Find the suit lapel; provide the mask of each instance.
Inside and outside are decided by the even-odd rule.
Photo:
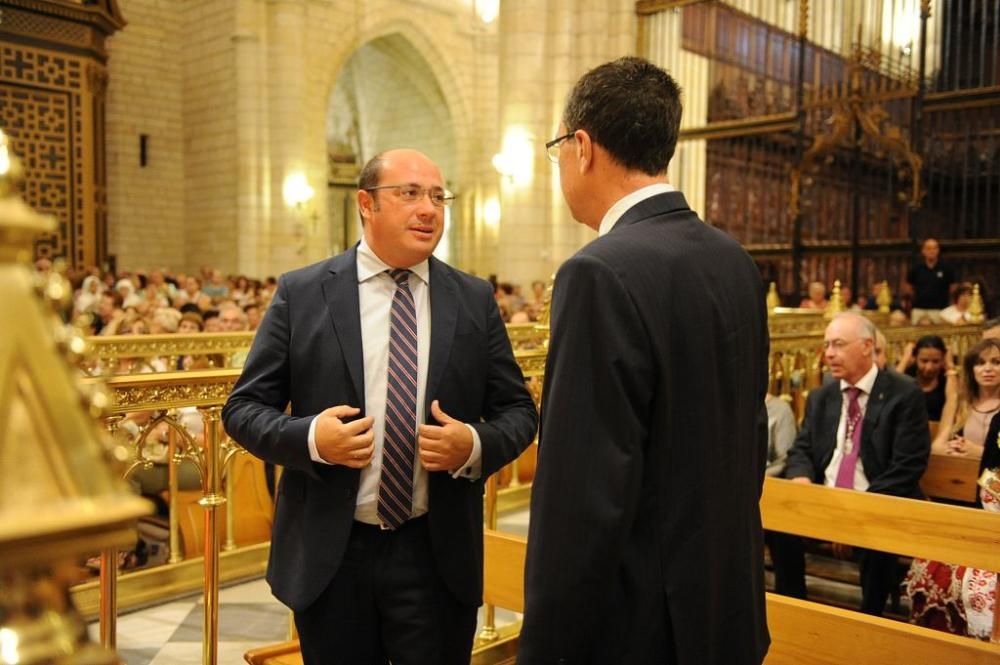
[[[357,246],[331,260],[329,272],[323,278],[322,289],[330,318],[341,348],[360,407],[364,413],[364,386],[363,355],[358,284],[357,277]]]
[[[880,370],[877,374],[870,393],[865,411],[861,436],[862,436],[861,452],[872,446],[872,438],[874,430],[885,402],[885,395],[888,379],[886,372]]]
[[[826,445],[822,467],[824,469],[828,466],[832,458],[837,445],[837,433],[843,406],[843,397],[839,387],[841,382],[838,379],[833,385],[829,399],[828,408],[824,414],[822,426],[823,437]]]
[[[431,311],[431,341],[429,357],[429,364],[425,394],[425,418],[430,419],[430,403],[435,397],[445,368],[448,362],[456,327],[458,301],[456,285],[448,267],[432,256],[430,260],[429,280]]]

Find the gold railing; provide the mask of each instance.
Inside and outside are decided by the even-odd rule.
[[[88,376],[105,376],[182,370],[182,359],[189,357],[202,361],[194,364],[204,369],[232,367],[234,358],[249,351],[254,335],[254,332],[216,333],[96,336],[87,338],[87,351],[81,367]],[[128,361],[127,367],[122,367],[123,361]]]
[[[822,348],[824,332],[821,328],[813,332],[772,332],[770,336],[769,381],[769,392],[788,401],[800,421],[809,391],[820,386],[822,381]],[[960,358],[982,337],[982,327],[977,325],[947,326],[924,326],[884,327],[879,329],[887,338],[887,367],[894,367],[908,342],[914,342],[924,335],[939,335],[949,349]]]
[[[170,502],[170,544],[172,554],[179,550],[177,517],[178,469],[185,460],[194,465],[200,475],[202,498],[198,503],[205,509],[204,538],[204,612],[203,663],[217,663],[219,568],[220,537],[217,525],[217,510],[228,502],[222,491],[222,478],[224,470],[242,449],[224,435],[220,418],[221,409],[239,374],[240,370],[213,370],[118,376],[109,377],[103,381],[109,398],[105,423],[112,436],[118,435],[122,421],[129,413],[150,411],[155,414],[130,437],[131,458],[125,473],[126,479],[140,468],[150,468],[156,461],[150,451],[150,434],[163,425],[168,428],[169,438],[167,459]],[[118,553],[113,548],[101,552],[100,579],[100,631],[102,643],[113,648],[116,640]],[[204,428],[201,442],[189,433],[176,414],[176,409],[195,406],[200,414]]]

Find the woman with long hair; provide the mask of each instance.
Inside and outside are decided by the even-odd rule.
[[[920,338],[915,344],[911,343],[907,344],[903,355],[896,368],[898,372],[913,376],[924,394],[929,421],[940,421],[946,405],[950,402],[953,408],[958,397],[957,372],[950,367],[950,355],[942,338],[936,335],[927,335]]]
[[[956,403],[943,411],[938,433],[932,445],[932,452],[971,457],[978,459],[982,457],[985,439],[992,417],[1000,412],[1000,339],[984,339],[972,347],[963,359],[962,389]]]
[[[987,612],[991,626],[993,610],[982,590],[990,585],[995,589],[996,575],[986,571],[917,558],[913,561],[903,587],[911,602],[911,623],[959,634],[966,634],[982,639],[989,639],[989,630],[984,631]],[[985,445],[996,446],[998,442],[987,440],[991,424],[1000,412],[1000,339],[984,339],[972,347],[963,359],[963,387],[956,405],[946,408],[932,449],[936,452],[993,461],[996,456],[991,448],[989,455],[984,455]],[[980,496],[984,509],[1000,512],[1000,505],[992,495],[981,489]]]

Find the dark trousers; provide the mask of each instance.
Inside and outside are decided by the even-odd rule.
[[[893,589],[899,582],[896,555],[854,547],[854,558],[859,563],[862,598],[860,610],[865,613],[877,616],[883,616],[886,603]],[[777,532],[765,532],[765,540],[770,550],[774,571],[776,593],[802,599],[806,599],[804,543],[801,537]]]
[[[476,623],[477,607],[460,605],[446,588],[435,570],[426,517],[410,520],[396,531],[384,531],[376,527],[355,522],[342,564],[331,582],[312,606],[294,614],[305,665],[444,665],[469,664]]]

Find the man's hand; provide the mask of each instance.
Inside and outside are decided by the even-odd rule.
[[[804,476],[800,476],[789,479],[793,482],[801,484],[813,484],[809,477]]]
[[[421,425],[418,431],[418,444],[421,463],[429,471],[454,471],[462,467],[468,460],[473,448],[473,439],[471,431],[464,423],[449,416],[442,411],[438,401],[434,400],[431,405],[431,414],[441,426]]]
[[[374,447],[373,418],[369,416],[345,424],[341,419],[359,414],[361,409],[345,405],[339,405],[324,410],[317,417],[315,431],[316,449],[321,458],[329,463],[338,464],[354,468],[361,468],[371,463]]]

